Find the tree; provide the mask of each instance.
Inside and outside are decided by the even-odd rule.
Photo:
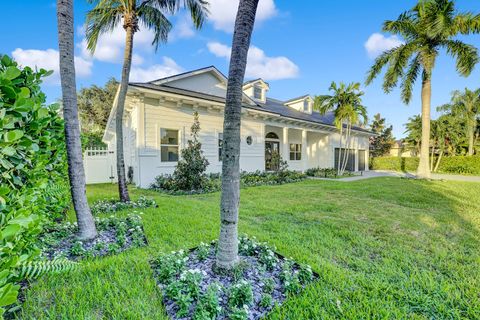
[[[459,118],[464,119],[466,126],[465,125],[468,141],[468,155],[471,156],[474,154],[475,137],[475,133],[477,126],[477,120],[480,116],[480,89],[472,90],[466,89],[462,92],[457,90],[453,92],[451,102],[437,108],[438,111],[446,111]]]
[[[112,78],[102,87],[95,85],[86,88],[82,88],[77,94],[79,114],[80,114],[81,128],[82,135],[87,137],[88,140],[87,145],[97,145],[101,141],[115,97],[118,88],[119,82],[113,78]]]
[[[366,107],[361,104],[361,97],[364,93],[360,89],[360,83],[351,83],[348,85],[342,82],[338,85],[333,81],[328,89],[333,92],[333,95],[320,95],[315,97],[314,102],[314,108],[322,114],[326,114],[328,112],[334,112],[334,124],[340,131],[340,148],[338,160],[338,175],[342,175],[344,173],[348,160],[348,149],[350,145],[351,130],[353,125],[365,124],[367,121],[367,114]],[[342,150],[343,142],[343,137],[345,134],[345,148]]]
[[[468,76],[479,59],[476,48],[455,38],[458,34],[467,34],[480,31],[480,16],[475,16],[470,13],[458,13],[455,9],[453,0],[425,0],[420,2],[410,10],[402,13],[396,21],[386,21],[383,26],[383,30],[402,37],[405,43],[386,51],[376,59],[368,74],[366,83],[370,84],[379,74],[384,67],[388,66],[384,76],[383,88],[386,93],[391,92],[401,77],[401,98],[407,105],[410,101],[414,84],[420,73],[422,77],[422,88],[421,92],[422,108],[422,129],[419,165],[417,171],[417,175],[422,178],[430,178],[429,155],[431,93],[431,80],[432,72],[441,49],[446,49],[447,54],[456,59],[456,70],[463,76]]]
[[[406,143],[409,150],[414,150],[415,155],[418,155],[420,150],[420,143],[422,135],[422,118],[418,115],[409,118],[407,123],[405,125],[406,129],[405,133],[408,135],[404,140]]]
[[[142,27],[153,30],[154,36],[152,44],[157,49],[160,42],[166,42],[172,26],[167,16],[173,14],[183,7],[187,7],[196,28],[201,27],[208,12],[207,7],[207,2],[203,0],[146,0],[142,1],[130,0],[89,0],[96,3],[96,7],[87,13],[86,28],[87,47],[93,54],[100,34],[112,32],[120,23],[126,31],[126,37],[121,81],[116,106],[116,138],[117,172],[120,201],[129,201],[129,197],[126,179],[123,146],[123,121],[124,107],[127,93],[129,77],[131,66],[134,34]]]
[[[202,144],[198,141],[198,134],[200,130],[200,125],[198,112],[194,111],[194,122],[191,128],[191,135],[192,139],[188,141],[188,145],[181,153],[182,158],[178,163],[174,172],[173,176],[179,189],[184,190],[201,190],[204,188],[206,181],[206,177],[205,173],[206,169],[209,164],[208,160],[205,157],[201,148]]]
[[[383,156],[389,153],[392,147],[395,142],[392,132],[394,128],[392,126],[386,127],[385,122],[385,118],[380,117],[382,116],[378,112],[375,116],[370,128],[372,132],[376,133],[377,135],[370,138],[371,153],[369,154],[373,157]]]
[[[241,114],[243,91],[242,91],[249,47],[259,0],[240,0],[236,17],[229,69],[224,117],[223,132],[222,179],[222,184],[220,214],[221,224],[216,261],[217,268],[229,270],[236,266],[238,259],[238,214],[240,195],[240,166],[239,168]]]
[[[68,170],[72,199],[77,219],[79,232],[78,237],[81,239],[91,239],[96,237],[97,233],[93,217],[88,204],[86,196],[85,175],[84,170],[81,144],[77,103],[75,74],[74,57],[74,34],[73,11],[73,0],[57,0],[57,12],[60,72],[64,118],[65,122],[65,134],[67,154]]]

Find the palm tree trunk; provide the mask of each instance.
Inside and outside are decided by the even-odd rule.
[[[433,171],[433,172],[437,172],[439,165],[441,161],[442,157],[444,153],[443,147],[441,150],[438,158],[434,168]]]
[[[349,155],[349,151],[351,140],[351,126],[350,122],[347,123],[346,132],[346,136],[345,140],[346,140],[345,152],[344,156],[341,170],[340,175],[343,175],[346,169],[346,166],[348,162]]]
[[[474,144],[475,132],[476,124],[476,120],[474,117],[473,122],[469,129],[469,134],[468,138],[469,142],[468,151],[468,155],[471,156],[474,154]]]
[[[74,57],[74,34],[73,11],[73,0],[57,0],[57,11],[59,54],[60,73],[62,92],[63,115],[65,122],[65,134],[67,154],[68,170],[72,200],[76,215],[79,230],[78,237],[83,240],[95,238],[97,233],[93,217],[88,204],[86,196],[85,175],[84,171],[77,104]]]
[[[431,97],[431,78],[429,73],[428,75],[424,75],[422,83],[422,91],[421,95],[422,103],[422,132],[420,150],[420,158],[419,165],[417,171],[417,176],[420,178],[430,178],[429,155],[430,129],[430,119]]]
[[[125,171],[124,151],[123,130],[123,120],[125,103],[128,87],[129,75],[131,67],[132,58],[133,40],[134,33],[133,28],[131,25],[125,27],[126,33],[126,38],[124,54],[124,59],[122,71],[122,75],[117,103],[116,116],[116,149],[117,171],[118,183],[119,197],[122,202],[126,202],[130,200],[127,185]]]
[[[433,171],[434,163],[434,154],[435,148],[436,142],[435,144],[435,139],[433,139],[432,143],[432,147],[430,159],[430,169],[431,167]]]
[[[340,129],[340,137],[339,150],[337,168],[337,175],[340,176],[341,168],[342,150],[343,132],[343,124],[342,122]]]
[[[226,98],[223,133],[224,139],[223,144],[224,152],[222,164],[222,186],[220,216],[221,224],[216,263],[217,267],[228,270],[234,267],[238,261],[238,215],[240,195],[240,169],[239,165],[240,151],[241,110],[243,93],[242,88],[247,60],[247,56],[257,8],[259,0],[240,0],[235,24],[229,70]]]

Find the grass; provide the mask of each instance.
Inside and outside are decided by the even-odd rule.
[[[420,181],[396,178],[377,178],[347,183],[343,182],[311,180],[285,185],[248,188],[241,190],[240,231],[276,246],[280,253],[301,262],[310,264],[321,278],[300,295],[289,298],[283,306],[274,310],[269,319],[480,319],[480,184],[463,182]],[[27,319],[166,319],[159,290],[155,284],[148,261],[162,252],[192,247],[217,237],[219,229],[219,193],[191,196],[169,196],[150,191],[130,188],[133,199],[143,195],[154,197],[160,207],[144,209],[144,224],[150,247],[130,250],[119,255],[85,262],[81,268],[69,274],[46,276],[35,282],[26,294],[23,317]],[[111,185],[88,186],[89,201],[116,196],[116,187]]]

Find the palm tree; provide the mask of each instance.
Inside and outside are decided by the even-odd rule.
[[[383,88],[386,93],[391,92],[401,77],[401,98],[407,105],[410,101],[414,84],[420,73],[422,77],[422,88],[421,92],[422,108],[422,130],[420,158],[417,175],[422,178],[430,178],[429,157],[429,152],[431,93],[431,81],[432,71],[441,49],[446,49],[447,54],[456,59],[456,70],[463,76],[468,76],[479,59],[476,48],[455,38],[458,34],[467,34],[480,31],[480,16],[474,16],[470,13],[457,13],[452,0],[423,0],[410,10],[402,13],[396,21],[386,21],[383,26],[383,30],[402,37],[405,43],[386,51],[376,59],[368,74],[366,83],[370,84],[379,74],[384,67],[388,65],[384,78]]]
[[[89,0],[96,3],[96,7],[87,13],[86,26],[87,47],[93,53],[100,35],[111,32],[121,23],[126,32],[126,38],[121,82],[116,107],[116,138],[117,172],[120,201],[129,201],[129,197],[126,180],[123,146],[123,116],[131,65],[134,34],[143,26],[154,31],[154,39],[152,43],[156,49],[161,42],[166,42],[172,26],[167,16],[173,14],[183,7],[188,8],[195,27],[200,29],[208,13],[207,7],[208,3],[204,0]]]
[[[320,95],[315,97],[314,102],[314,108],[322,114],[326,114],[328,112],[334,112],[334,124],[340,131],[340,145],[338,161],[338,175],[343,175],[348,161],[348,149],[350,145],[351,130],[353,125],[362,124],[367,124],[367,114],[366,107],[361,104],[361,97],[364,93],[360,89],[360,83],[351,83],[347,85],[342,82],[338,85],[333,81],[328,89],[334,93],[331,95]],[[345,149],[342,153],[343,138],[345,132]]]
[[[241,110],[243,93],[242,88],[245,72],[249,47],[259,0],[240,0],[237,13],[235,24],[229,69],[223,127],[222,184],[220,216],[221,224],[216,261],[216,265],[221,269],[232,269],[238,263],[238,214],[240,195],[240,169],[239,165],[240,151]]]
[[[472,90],[465,88],[465,91],[463,92],[457,90],[452,93],[451,103],[439,107],[437,110],[451,112],[451,114],[465,120],[468,140],[468,156],[473,156],[474,152],[475,133],[477,125],[477,119],[480,115],[480,89]]]
[[[63,114],[65,122],[65,135],[67,152],[68,172],[70,183],[72,199],[77,219],[79,232],[78,237],[83,240],[91,239],[97,236],[94,220],[89,207],[86,196],[85,177],[82,154],[78,113],[75,75],[74,56],[74,34],[73,11],[73,0],[57,0],[57,11],[59,54],[60,72],[62,92],[63,110]]]

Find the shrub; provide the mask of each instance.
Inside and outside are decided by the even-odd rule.
[[[63,127],[63,120],[58,116],[59,105],[44,106],[46,98],[40,88],[41,78],[51,74],[42,68],[37,72],[28,67],[22,69],[6,55],[0,56],[0,184],[0,317],[5,311],[4,307],[16,301],[19,287],[16,283],[22,279],[20,272],[22,266],[29,265],[38,257],[39,251],[35,244],[38,235],[41,231],[43,222],[55,217],[59,217],[68,204],[69,197],[57,196],[63,192],[52,191],[52,187],[65,180],[66,168]]]
[[[206,169],[209,164],[208,160],[205,157],[201,148],[201,144],[198,139],[198,134],[200,130],[200,126],[198,112],[194,111],[194,121],[191,127],[191,140],[188,140],[188,145],[185,149],[181,151],[181,158],[177,165],[173,174],[173,178],[178,189],[183,190],[200,190],[204,188],[206,177],[205,173]]]
[[[145,196],[140,196],[138,200],[134,201],[122,202],[116,199],[104,200],[99,200],[93,203],[91,210],[93,214],[104,213],[112,213],[121,210],[133,208],[139,209],[144,208],[153,207],[157,206],[155,200],[146,198]]]
[[[480,175],[480,156],[449,156],[442,158],[438,169],[438,173],[468,174],[475,175]],[[419,158],[413,157],[406,158],[398,157],[379,157],[370,159],[370,169],[377,170],[407,171],[416,171],[418,166]]]

